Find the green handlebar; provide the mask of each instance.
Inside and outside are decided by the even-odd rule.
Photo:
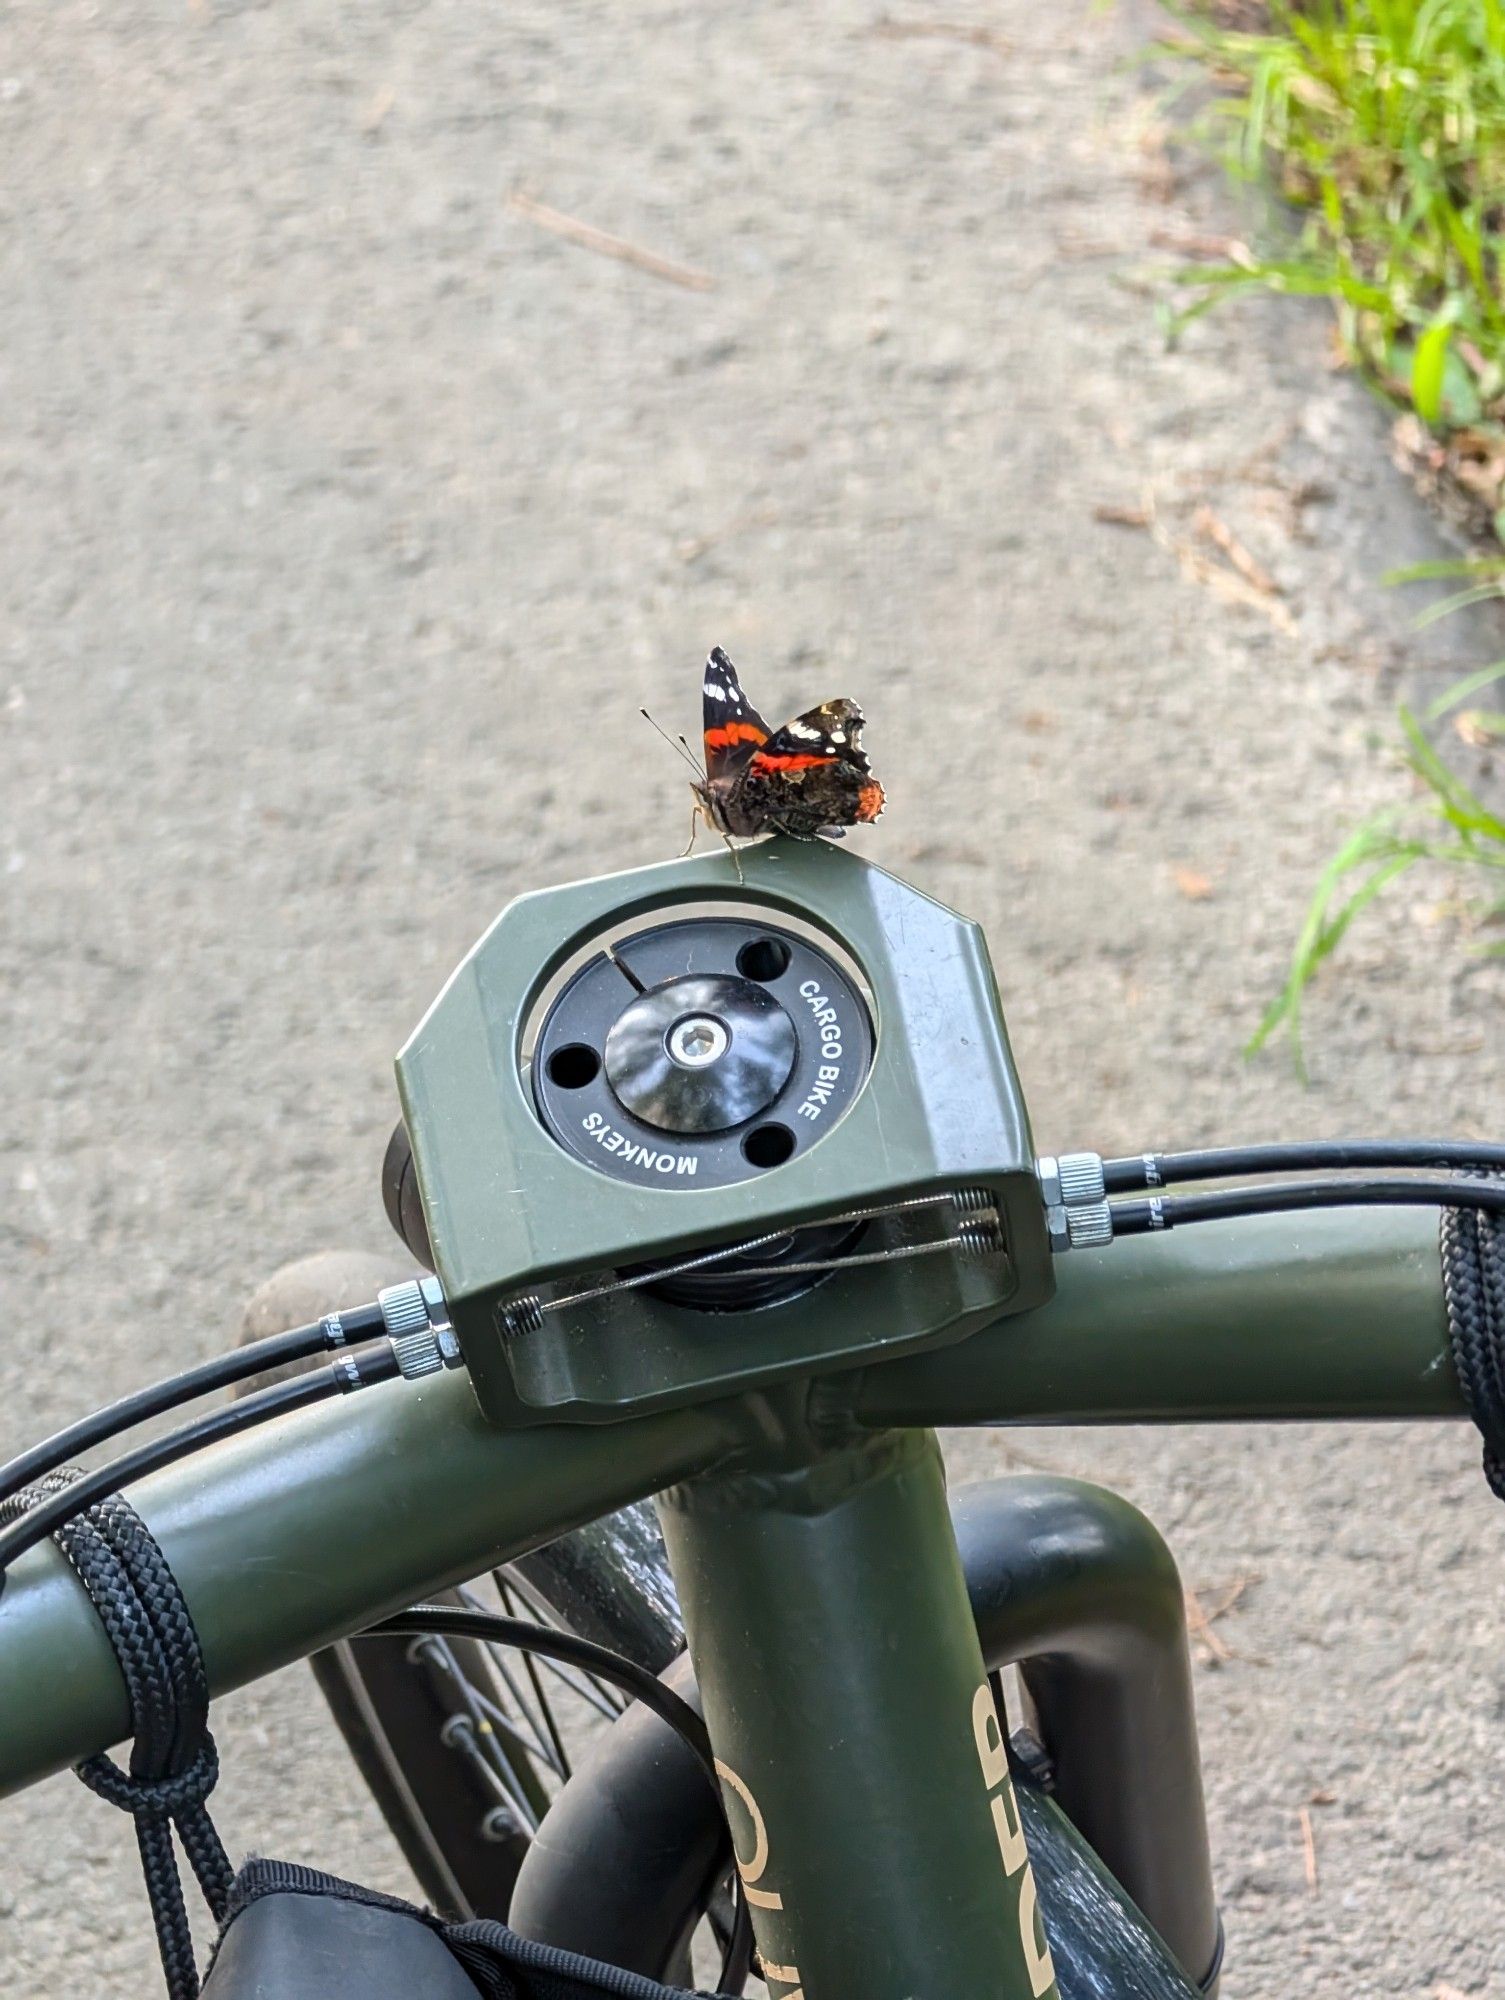
[[[856,1413],[869,1424],[1099,1423],[1451,1417],[1467,1414],[1449,1356],[1435,1211],[1353,1209],[1251,1217],[1121,1240],[1102,1250],[1073,1252],[1060,1259],[1054,1300],[955,1347],[894,1363],[860,1378]]]
[[[193,1612],[215,1694],[247,1683],[452,1583],[480,1575],[496,1564],[719,1460],[735,1448],[737,1434],[718,1410],[689,1410],[601,1428],[561,1427],[505,1432],[484,1420],[463,1375],[439,1375],[411,1384],[396,1381],[314,1407],[228,1442],[140,1483],[130,1494],[168,1557]],[[128,1726],[125,1696],[113,1654],[85,1593],[50,1543],[23,1555],[0,1591],[0,1797],[120,1739]]]
[[[748,1431],[744,1408],[729,1402],[599,1426],[557,1425],[512,1432],[488,1424],[460,1376],[384,1385],[290,1417],[161,1473],[131,1492],[178,1575],[198,1625],[216,1693],[263,1675],[440,1588],[735,1455]],[[865,1370],[838,1397],[870,1425],[1460,1416],[1464,1406],[1449,1360],[1434,1216],[1358,1210],[1205,1225],[1061,1259],[1055,1300],[950,1347]],[[0,1796],[118,1741],[127,1723],[124,1696],[113,1657],[86,1597],[54,1547],[24,1556],[0,1592]]]

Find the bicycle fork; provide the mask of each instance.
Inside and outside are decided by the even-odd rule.
[[[658,1502],[765,1978],[778,2000],[1059,2000],[1007,1759],[1005,1730],[984,1665],[947,1508],[939,1447],[929,1431],[888,1432],[795,1464],[711,1473],[663,1494]]]

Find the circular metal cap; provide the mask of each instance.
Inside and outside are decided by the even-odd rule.
[[[874,1042],[872,1019],[854,974],[813,941],[751,910],[733,917],[709,914],[646,923],[588,957],[542,1008],[531,1045],[525,1040],[527,1080],[542,1123],[563,1148],[597,1172],[631,1185],[681,1192],[751,1183],[814,1147],[851,1107],[870,1073]],[[681,1126],[687,1103],[696,1123]],[[750,1056],[764,1059],[763,1081]]]
[[[661,1130],[684,1133],[722,1132],[753,1117],[770,1105],[790,1078],[798,1051],[795,1027],[779,1001],[754,981],[727,975],[694,975],[671,979],[639,995],[618,1017],[605,1042],[604,1067],[614,1095],[628,1111]]]

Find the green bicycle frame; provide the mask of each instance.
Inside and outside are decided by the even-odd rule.
[[[935,1425],[1463,1416],[1449,1355],[1434,1216],[1419,1212],[1335,1211],[1204,1226],[1063,1259],[1053,1300],[945,1347],[806,1386],[594,1425],[490,1426],[459,1376],[390,1385],[283,1420],[145,1481],[131,1494],[165,1550],[191,1605],[216,1693],[246,1682],[635,1498],[658,1493],[762,1955],[780,1996],[1032,2000],[1054,1991],[1024,1844],[927,1429]],[[117,1667],[87,1600],[53,1547],[23,1557],[0,1595],[0,1793],[14,1790],[119,1741],[128,1719]]]

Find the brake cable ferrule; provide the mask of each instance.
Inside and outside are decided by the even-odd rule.
[[[1052,1252],[1061,1253],[1071,1249],[1102,1246],[1112,1240],[1113,1224],[1107,1201],[1102,1156],[1092,1152],[1040,1156],[1035,1164],[1046,1212],[1047,1233]]]
[[[412,1279],[380,1291],[377,1302],[399,1372],[406,1380],[464,1365],[463,1358],[451,1325],[442,1287],[436,1276]]]

